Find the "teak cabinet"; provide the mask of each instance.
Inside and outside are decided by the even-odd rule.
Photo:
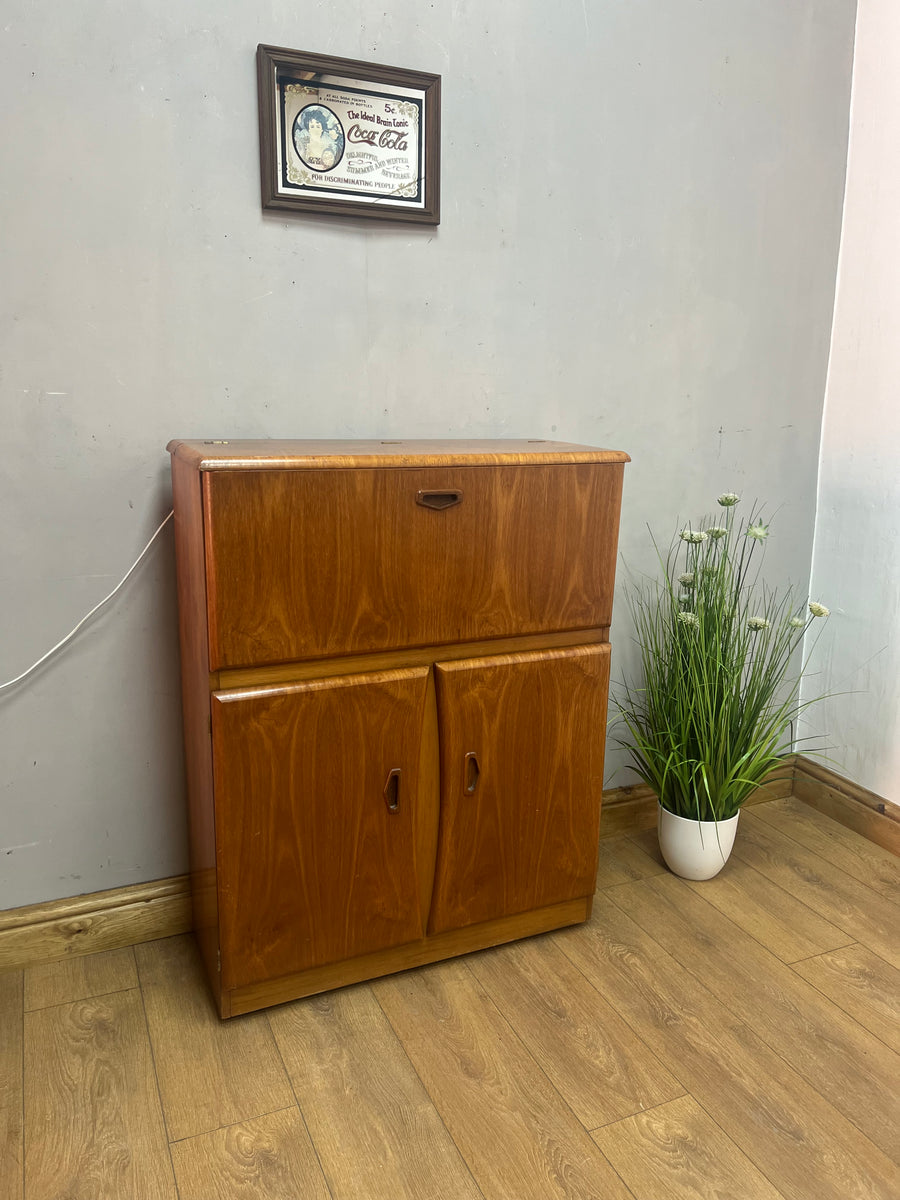
[[[584,920],[589,917],[596,872],[609,669],[609,631],[625,453],[551,442],[171,442],[195,928],[220,1012],[231,1015]]]

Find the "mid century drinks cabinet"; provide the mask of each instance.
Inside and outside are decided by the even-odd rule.
[[[432,442],[172,441],[172,460],[195,927],[215,998],[224,1017],[584,920],[590,915],[596,872],[609,669],[609,633],[625,453],[561,443],[513,441]]]

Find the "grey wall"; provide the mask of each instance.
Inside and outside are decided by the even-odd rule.
[[[812,541],[816,464],[841,212],[855,3],[851,0],[586,0],[552,5],[536,0],[425,5],[416,0],[303,4],[269,0],[116,5],[89,0],[64,5],[6,0],[0,37],[2,244],[0,679],[9,679],[39,656],[116,582],[170,505],[166,440],[194,436],[556,436],[630,451],[621,549],[636,569],[650,564],[645,523],[664,535],[729,487],[780,505],[769,566],[806,581]],[[172,538],[169,528],[123,592],[58,658],[0,700],[0,908],[175,874],[186,867]],[[443,224],[436,230],[262,215],[258,193],[254,50],[258,41],[439,72],[443,75]],[[632,661],[622,620],[613,643],[620,670]],[[611,781],[629,778],[611,754]]]

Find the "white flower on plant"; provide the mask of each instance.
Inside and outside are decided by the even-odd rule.
[[[684,611],[677,614],[677,620],[686,625],[692,628],[698,628],[700,624],[700,620],[695,613],[688,611]]]
[[[678,576],[678,582],[685,587],[693,587],[695,580],[695,576],[693,572],[684,572]]]
[[[746,532],[746,536],[758,540],[765,540],[768,536],[769,526],[759,522],[760,523],[750,525]]]
[[[796,629],[803,628],[806,623],[804,618],[800,616],[794,616],[789,619],[788,624],[791,627]]]
[[[709,528],[705,531],[710,539],[719,540],[727,535],[727,531],[726,527],[714,526]]]
[[[681,530],[680,536],[683,541],[694,544],[698,544],[707,540],[707,533],[704,531],[700,531],[688,529]]]
[[[809,610],[813,617],[826,617],[830,615],[830,610],[823,604],[816,602],[810,602],[808,606]]]
[[[718,504],[723,507],[732,507],[741,501],[739,495],[732,492],[722,493],[718,498]]]
[[[770,626],[770,622],[768,619],[758,616],[750,616],[747,621],[748,628],[752,631],[757,632],[768,629]]]

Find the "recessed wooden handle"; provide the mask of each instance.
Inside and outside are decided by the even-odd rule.
[[[464,790],[466,795],[474,795],[480,774],[480,769],[477,758],[476,752],[469,752],[465,754],[464,767],[464,777],[465,783]]]
[[[463,491],[456,489],[425,491],[418,490],[416,504],[435,510],[442,510],[461,503],[463,496]]]
[[[389,772],[383,792],[385,802],[390,813],[395,813],[399,810],[400,802],[400,789],[401,769],[395,768]]]

